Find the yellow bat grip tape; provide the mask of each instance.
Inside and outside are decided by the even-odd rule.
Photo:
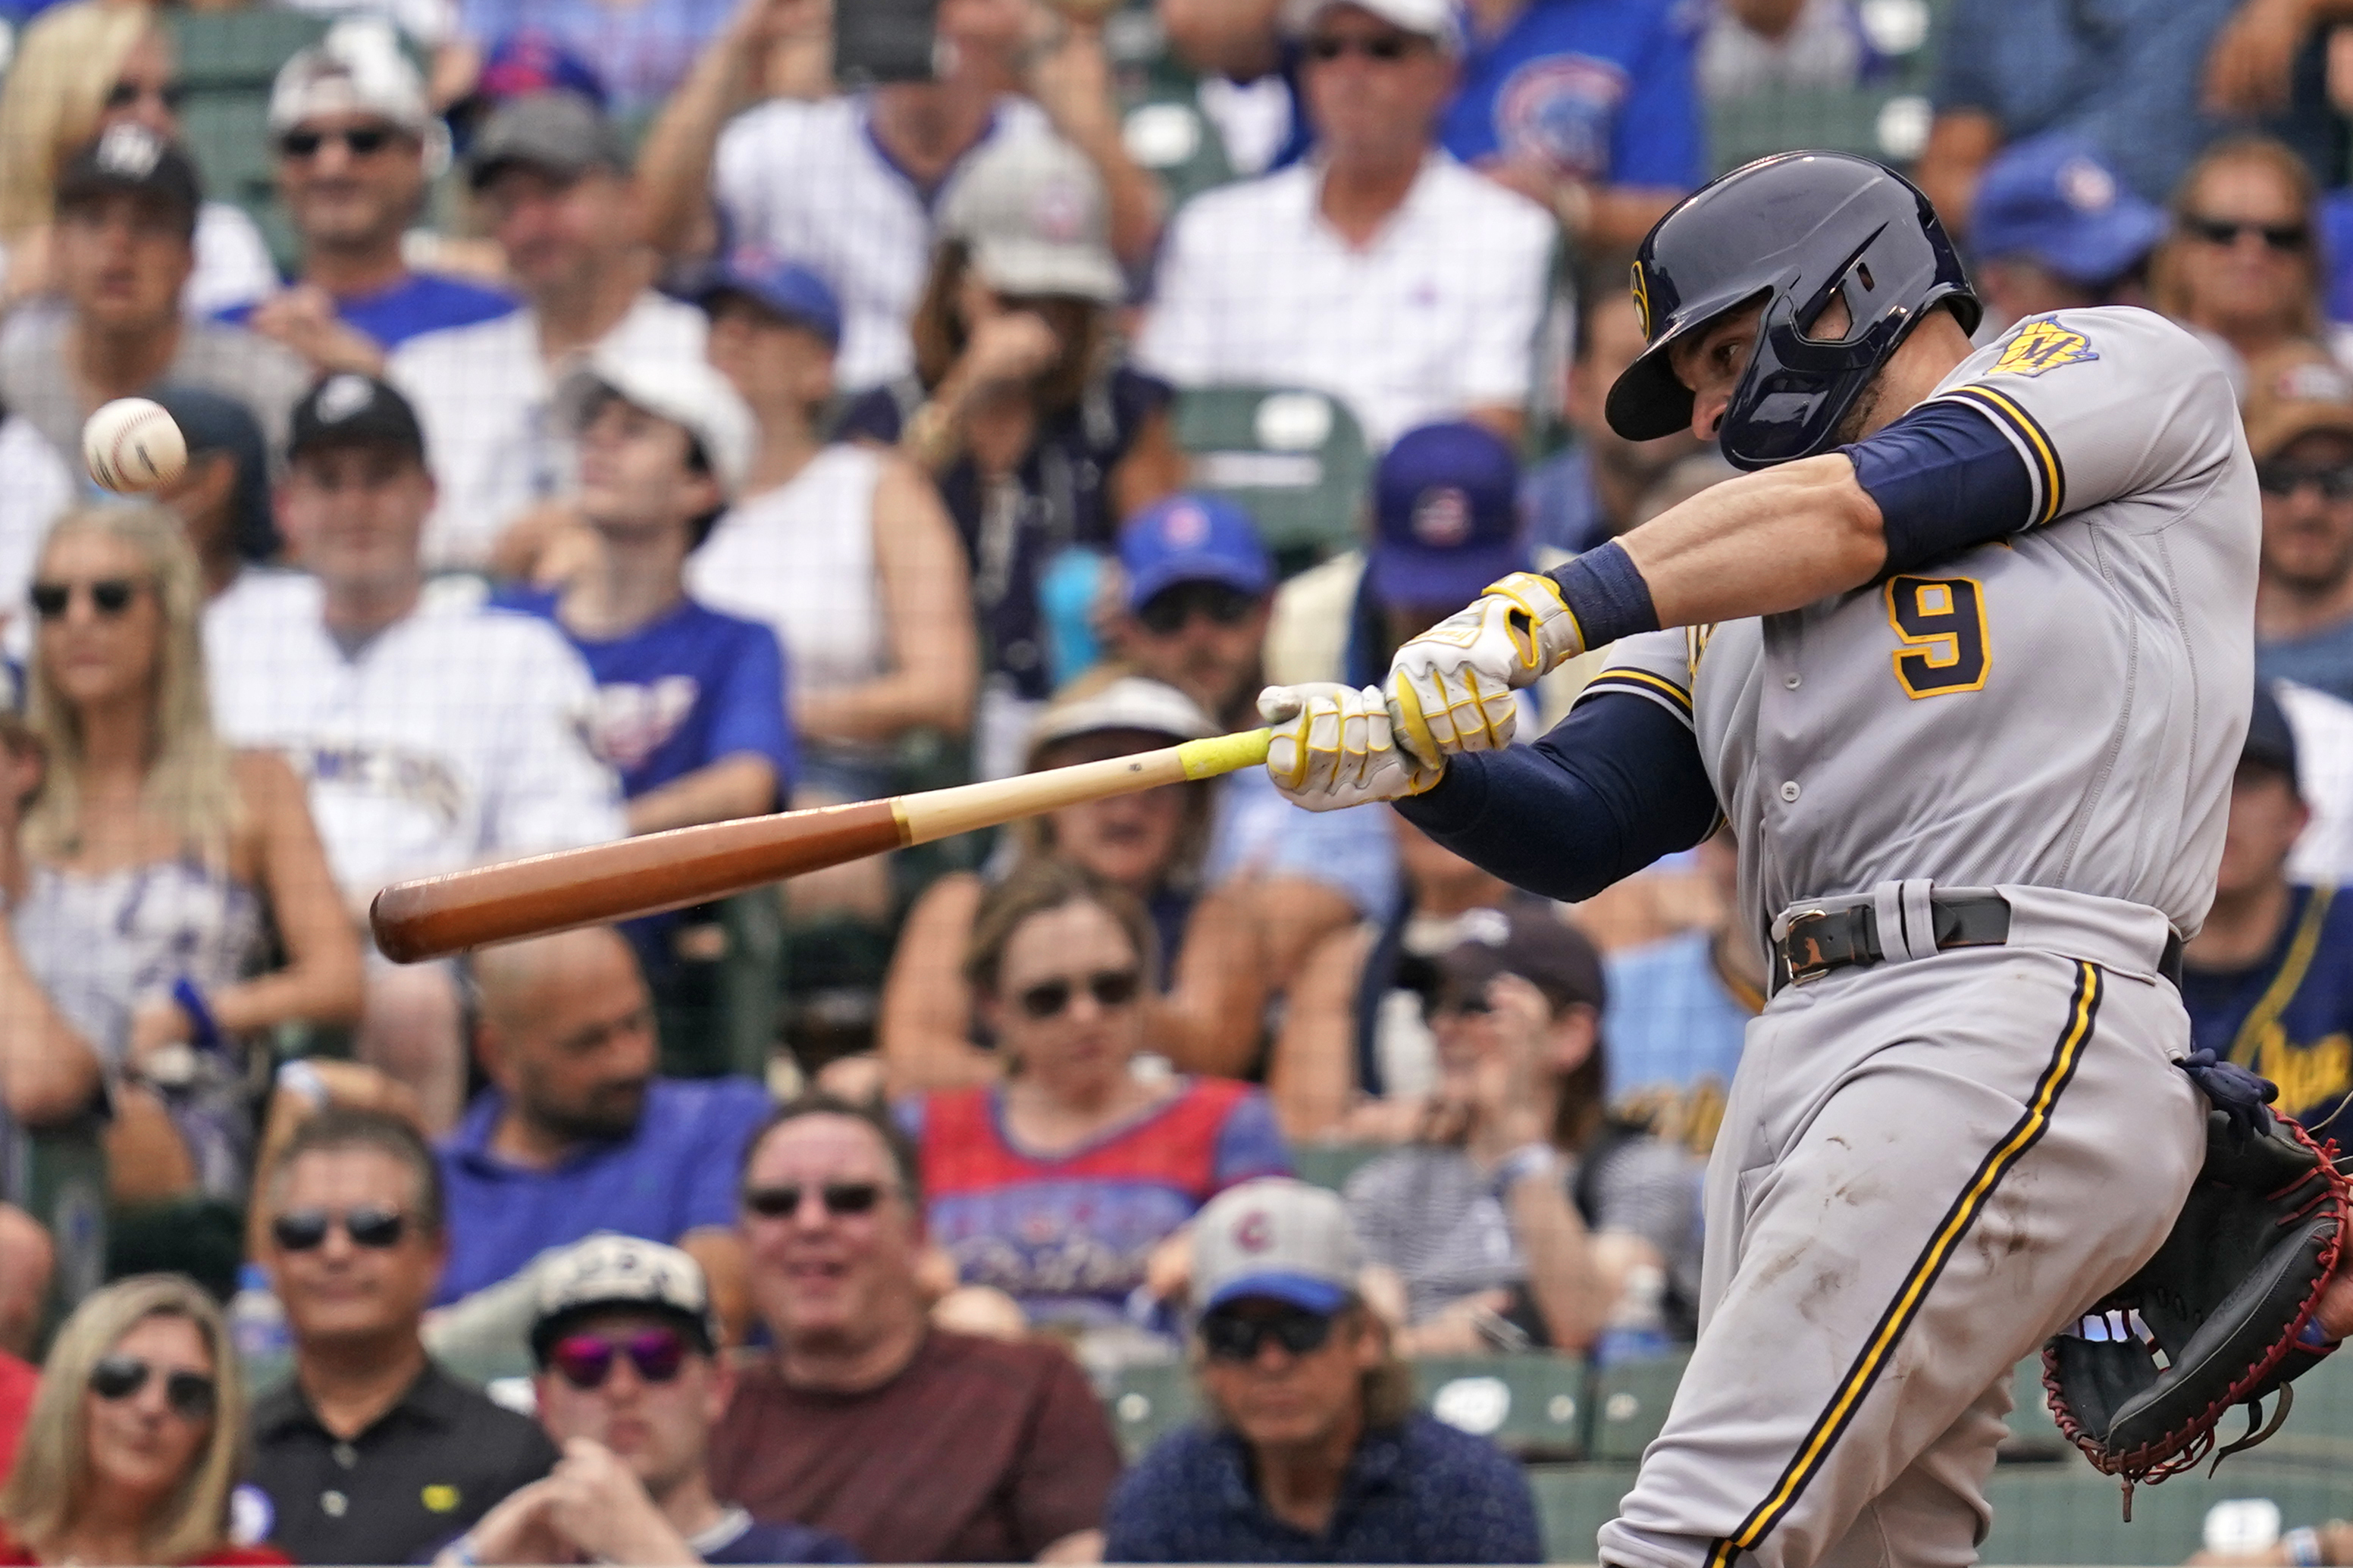
[[[1267,759],[1272,731],[1263,729],[1181,742],[1176,751],[1187,781],[1206,780],[1262,763]]]

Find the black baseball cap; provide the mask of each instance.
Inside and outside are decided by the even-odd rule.
[[[499,105],[474,137],[468,157],[468,177],[473,190],[482,190],[505,168],[517,164],[536,169],[560,180],[570,181],[596,167],[622,172],[629,166],[626,149],[613,123],[589,100],[566,89],[533,93]]]
[[[2301,796],[2297,748],[2293,728],[2269,681],[2257,680],[2249,725],[2240,761],[2242,766],[2252,764],[2283,773]]]
[[[186,231],[193,237],[203,199],[201,181],[191,161],[170,142],[142,125],[126,123],[113,127],[73,153],[59,174],[54,202],[59,212],[115,194],[128,193],[173,206],[183,216]]]
[[[401,393],[385,382],[354,373],[341,373],[325,377],[297,403],[291,416],[288,456],[297,458],[311,450],[326,446],[380,444],[396,447],[413,455],[421,465],[425,459],[425,438],[414,408]]]
[[[278,542],[269,503],[268,447],[262,429],[247,405],[211,388],[174,382],[153,388],[149,395],[165,409],[182,432],[191,458],[221,452],[237,465],[237,481],[230,498],[232,533],[239,553],[248,559],[265,560],[274,553]]]
[[[1473,910],[1458,918],[1453,943],[1436,957],[1434,965],[1441,992],[1461,995],[1480,994],[1493,979],[1508,973],[1535,984],[1556,1008],[1581,1002],[1599,1009],[1606,1004],[1607,991],[1601,958],[1591,942],[1558,916],[1552,905],[1524,899],[1504,908]]]

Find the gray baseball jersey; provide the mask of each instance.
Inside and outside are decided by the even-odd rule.
[[[2194,933],[2208,907],[2250,703],[2259,498],[2229,384],[2204,347],[2153,313],[2105,308],[2031,318],[1962,363],[1934,394],[1979,410],[2026,465],[2031,500],[2008,537],[1788,614],[1624,642],[1588,691],[1637,693],[1691,723],[1718,801],[1740,844],[1742,910],[1757,929],[1795,903],[1849,895],[1875,901],[1888,960],[1783,989],[1751,1026],[1708,1175],[1702,1336],[1665,1427],[1599,1546],[1602,1562],[1654,1568],[1967,1563],[1974,1553],[2010,1367],[2135,1269],[2164,1238],[2202,1155],[2202,1102],[2168,1062],[2189,1043],[2179,996],[2158,975],[2168,935]],[[2009,946],[1939,952],[1926,938],[1926,903],[1934,886],[2000,889],[2012,910]]]
[[[1740,846],[1742,907],[1758,927],[1796,900],[1853,892],[1905,878],[1971,887],[2021,882],[2132,901],[2159,909],[2184,937],[2196,933],[2212,893],[2228,801],[2251,699],[2259,496],[2229,382],[2207,349],[2165,318],[2134,308],[2098,308],[2031,318],[1959,365],[1934,395],[1984,410],[2026,460],[2033,505],[2014,536],[1788,614],[1626,639],[1588,689],[1637,691],[1693,721],[1715,792]]]

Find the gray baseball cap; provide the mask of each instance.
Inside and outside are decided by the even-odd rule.
[[[1203,1312],[1247,1298],[1268,1298],[1325,1315],[1338,1310],[1355,1297],[1365,1258],[1339,1194],[1291,1178],[1261,1178],[1228,1189],[1199,1212],[1194,1226],[1192,1294]]]
[[[645,1309],[669,1315],[700,1336],[704,1352],[713,1351],[722,1341],[703,1270],[692,1257],[676,1247],[605,1231],[596,1234],[542,1261],[537,1267],[539,1280],[537,1305],[530,1337],[534,1357],[543,1363],[565,1324],[591,1311],[617,1309]]]
[[[991,289],[1012,295],[1075,297],[1114,305],[1125,297],[1125,281],[1109,244],[1108,204],[1102,180],[1082,154],[1061,139],[1041,132],[996,138],[974,158],[945,200],[941,218],[941,232],[969,246],[973,265]]]
[[[629,163],[621,138],[607,118],[590,101],[572,92],[557,90],[529,94],[499,106],[477,136],[468,157],[468,178],[479,192],[506,167],[519,164],[541,171],[567,181],[597,167],[626,172]]]

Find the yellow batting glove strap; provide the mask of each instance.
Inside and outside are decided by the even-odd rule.
[[[1388,698],[1394,740],[1412,757],[1425,765],[1441,764],[1445,754],[1421,707],[1419,694],[1412,681],[1393,680]]]
[[[1508,600],[1525,619],[1525,626],[1513,626],[1514,641],[1534,679],[1588,649],[1580,624],[1565,602],[1558,585],[1548,574],[1517,571],[1487,586],[1485,595]]]

